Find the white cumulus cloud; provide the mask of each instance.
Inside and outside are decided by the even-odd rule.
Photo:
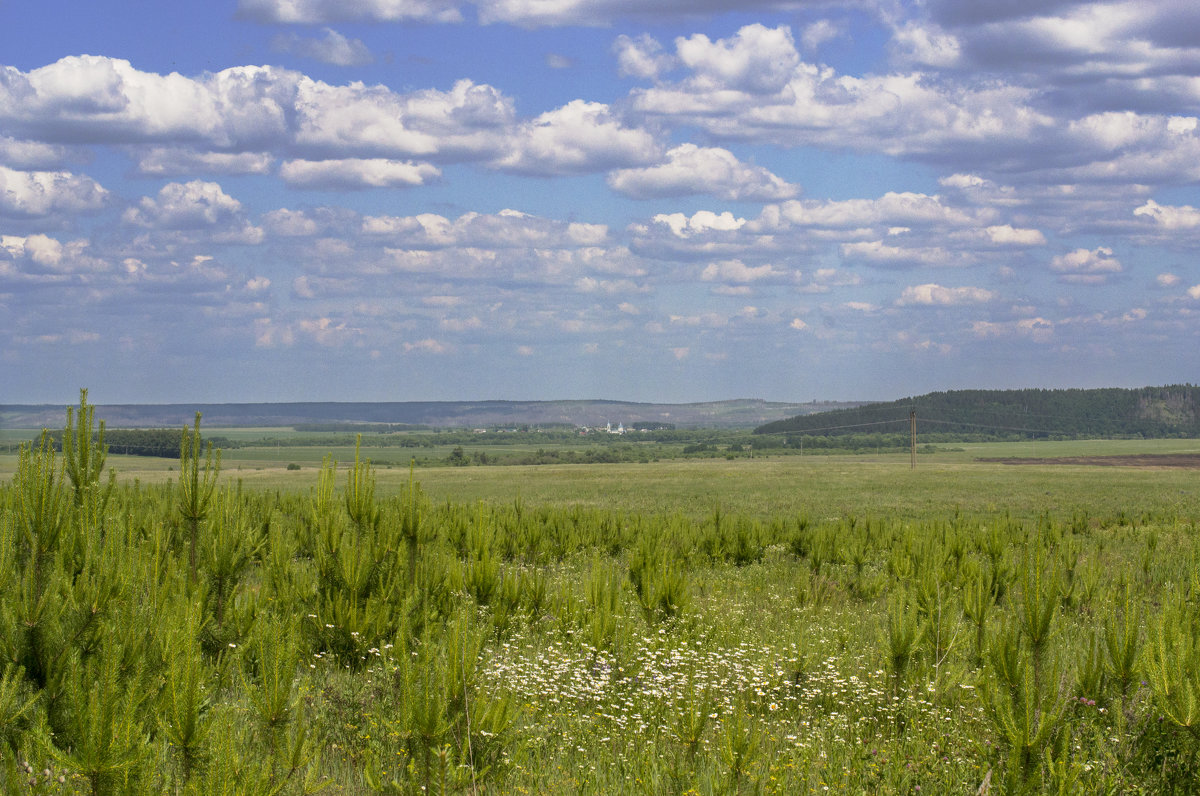
[[[360,66],[370,64],[375,60],[369,48],[360,39],[350,39],[330,28],[324,28],[323,38],[310,38],[291,33],[278,35],[272,41],[272,48],[279,52],[291,53],[337,66]]]
[[[706,194],[730,201],[775,201],[793,198],[800,190],[763,167],[743,163],[730,151],[720,148],[684,144],[667,151],[667,163],[642,168],[613,171],[608,178],[608,185],[618,192],[636,198],[672,197],[699,194]]]
[[[506,171],[535,175],[556,175],[586,173],[653,162],[660,157],[660,147],[654,136],[646,130],[627,126],[615,116],[607,104],[574,99],[560,108],[544,113],[520,126],[506,144],[511,150],[493,162],[494,167]]]
[[[143,197],[138,205],[127,210],[123,217],[126,222],[144,227],[168,229],[196,229],[230,222],[241,213],[242,207],[239,201],[225,193],[217,183],[196,180],[186,183],[170,183],[162,188],[156,198]]]
[[[896,303],[900,306],[916,305],[933,306],[951,306],[986,303],[995,299],[995,295],[991,290],[975,287],[946,287],[933,283],[906,287]]]
[[[740,260],[734,259],[711,263],[702,270],[701,277],[702,281],[717,281],[733,283],[747,283],[781,276],[782,272],[775,269],[772,265],[748,266]]]
[[[1060,280],[1082,284],[1103,284],[1111,274],[1123,271],[1121,262],[1115,257],[1111,248],[1099,247],[1091,250],[1080,248],[1066,254],[1056,256],[1051,260],[1050,268],[1060,274]]]
[[[1169,206],[1161,205],[1151,199],[1133,211],[1134,215],[1149,218],[1159,227],[1166,230],[1174,230],[1191,229],[1200,227],[1200,210],[1189,205],[1175,206]]]
[[[94,212],[104,207],[109,192],[89,177],[64,171],[17,171],[0,164],[0,217],[43,217],[58,213]]]
[[[283,163],[280,168],[280,177],[290,186],[319,189],[392,188],[424,185],[440,177],[441,170],[428,163],[371,158],[312,161],[308,160],[293,160]]]
[[[356,0],[352,3],[341,0],[239,0],[238,9],[240,15],[262,22],[294,24],[316,24],[346,21],[397,22],[412,21],[453,23],[463,20],[457,4],[435,0]]]
[[[701,210],[689,217],[682,213],[660,214],[654,216],[653,221],[668,227],[675,236],[682,238],[711,231],[725,232],[734,231],[746,224],[746,219],[734,216],[729,210],[718,214],[711,211]]]

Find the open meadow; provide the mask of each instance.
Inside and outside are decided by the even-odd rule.
[[[368,463],[371,450],[240,447],[213,458],[188,434],[181,460],[101,455],[83,405],[63,451],[34,447],[0,459],[0,782],[9,793],[806,793],[1191,793],[1200,789],[1200,470],[1174,468],[991,463],[980,457],[1059,457],[1198,452],[1197,440],[980,443],[933,446],[911,470],[908,453],[750,456],[584,465],[421,467]]]

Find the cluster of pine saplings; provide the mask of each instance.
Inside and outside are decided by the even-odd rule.
[[[67,417],[60,453],[47,435],[20,450],[16,474],[0,491],[0,787],[12,793],[481,793],[514,792],[792,793],[823,789],[902,793],[948,789],[981,793],[1196,792],[1200,785],[1200,554],[1190,519],[1174,517],[1016,521],[1006,517],[925,521],[781,518],[646,516],[579,508],[431,504],[412,480],[401,494],[379,499],[371,464],[359,458],[341,470],[328,458],[309,494],[254,492],[220,482],[220,453],[202,444],[199,420],[181,433],[179,478],[165,485],[117,484],[85,392]],[[595,688],[551,708],[497,673],[520,657]],[[754,676],[716,660],[730,650],[701,643],[764,625],[762,665]],[[744,617],[729,584],[751,583],[770,597],[770,608]],[[635,716],[639,737],[599,737],[601,716],[617,728]],[[686,665],[682,702],[666,680]],[[720,668],[718,685],[694,685]],[[615,696],[601,711],[600,686]],[[941,749],[958,734],[955,757]],[[832,696],[839,677],[854,685]]]

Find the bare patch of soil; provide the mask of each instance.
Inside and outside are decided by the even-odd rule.
[[[1135,454],[1127,455],[1031,458],[1013,457],[979,457],[975,461],[1016,465],[1065,465],[1108,466],[1154,468],[1173,468],[1200,469],[1200,454]]]

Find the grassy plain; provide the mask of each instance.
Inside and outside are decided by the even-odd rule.
[[[1068,516],[1077,512],[1107,516],[1146,505],[1200,517],[1200,472],[1179,469],[1069,465],[1011,465],[976,461],[981,458],[1018,457],[1037,458],[1136,454],[1200,453],[1199,440],[1091,440],[939,444],[937,452],[920,454],[914,471],[908,453],[807,455],[780,454],[738,458],[679,459],[645,463],[503,466],[415,467],[412,473],[432,500],[500,505],[519,498],[530,505],[576,506],[633,513],[682,513],[693,518],[707,515],[718,505],[727,512],[759,518],[808,516],[812,521],[845,515],[918,518],[960,511],[970,514],[1006,513],[1026,520],[1047,512]],[[354,459],[354,447],[246,447],[221,452],[224,477],[256,489],[306,492],[315,487],[322,458],[328,453],[345,468]],[[177,478],[177,460],[113,455],[108,460],[123,483],[162,484]],[[363,449],[363,456],[394,463],[375,465],[379,495],[396,495],[409,486],[410,468],[402,463],[406,449]],[[0,478],[11,478],[17,456],[0,454]],[[213,435],[230,436],[228,429],[214,429]]]

